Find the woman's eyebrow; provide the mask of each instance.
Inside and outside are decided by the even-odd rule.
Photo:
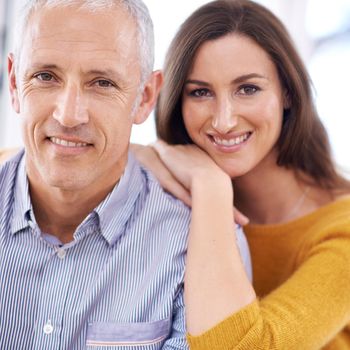
[[[234,79],[231,83],[240,83],[247,80],[255,78],[268,80],[268,78],[267,77],[257,73],[252,73],[248,74],[242,75]]]
[[[191,84],[205,86],[210,86],[210,84],[204,81],[194,79],[190,79],[185,81],[185,85],[187,84]]]
[[[251,73],[249,74],[245,74],[238,77],[231,81],[231,84],[235,84],[243,82],[247,80],[255,78],[268,80],[268,78],[267,77],[257,73]],[[203,86],[209,86],[211,85],[207,82],[195,79],[190,79],[185,81],[185,85],[187,84],[191,84]]]

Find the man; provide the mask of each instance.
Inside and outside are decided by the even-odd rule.
[[[147,10],[140,0],[93,1],[33,0],[27,2],[21,22],[15,54],[10,54],[8,62],[10,91],[13,107],[22,119],[25,150],[15,156],[0,168],[0,349],[74,349],[97,348],[130,349],[186,349],[182,287],[189,212],[183,204],[164,193],[147,171],[140,167],[127,150],[132,123],[142,123],[153,107],[162,82],[161,72],[152,72],[152,26]]]

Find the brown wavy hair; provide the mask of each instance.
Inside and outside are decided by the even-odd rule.
[[[192,142],[185,128],[181,109],[183,88],[198,49],[204,42],[222,37],[233,33],[245,36],[251,39],[266,51],[276,66],[281,83],[289,98],[290,108],[284,111],[282,131],[278,141],[278,155],[277,164],[295,170],[297,174],[308,175],[320,187],[331,190],[350,190],[350,183],[338,174],[332,158],[329,140],[325,129],[317,113],[313,100],[310,77],[286,29],[280,20],[271,12],[263,6],[248,0],[217,0],[209,3],[199,8],[183,23],[172,42],[167,53],[164,70],[165,81],[156,109],[156,124],[158,137],[171,144],[187,144]]]

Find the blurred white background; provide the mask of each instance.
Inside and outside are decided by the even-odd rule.
[[[315,88],[315,97],[319,113],[329,133],[336,161],[344,169],[350,172],[350,135],[350,108],[348,108],[350,75],[350,0],[334,0],[330,2],[326,0],[256,0],[272,10],[285,24],[292,35],[301,54],[309,69]],[[6,57],[12,46],[16,10],[21,5],[21,0],[0,0],[0,147],[11,147],[21,145],[19,118],[11,109],[7,86]],[[195,9],[208,1],[200,0],[144,0],[148,6],[155,25],[156,55],[155,69],[161,69],[167,48],[177,29],[187,16]],[[154,119],[152,114],[147,122],[133,128],[132,141],[145,144],[155,140]]]

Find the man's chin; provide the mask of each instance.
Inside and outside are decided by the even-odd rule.
[[[51,176],[47,179],[47,184],[52,187],[68,191],[78,191],[83,189],[87,187],[90,183],[89,179],[83,176],[82,172],[68,172],[70,173],[65,173],[55,174]]]
[[[39,187],[45,187],[48,189],[50,188],[58,190],[73,192],[79,191],[84,189],[90,184],[89,179],[84,175],[89,174],[89,171],[71,167],[67,167],[59,166],[61,167],[53,166],[42,168],[39,172],[40,181],[37,179],[30,179],[32,184],[33,182]]]

